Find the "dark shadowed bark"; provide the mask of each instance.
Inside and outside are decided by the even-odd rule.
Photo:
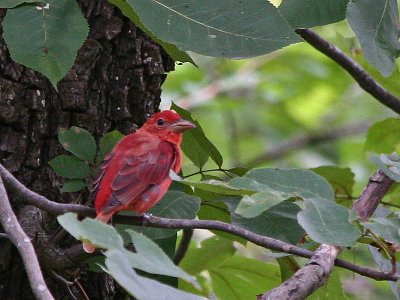
[[[80,4],[90,26],[90,33],[88,39],[80,50],[73,68],[59,84],[57,92],[45,77],[34,71],[12,62],[4,42],[0,37],[0,162],[29,188],[57,202],[87,204],[87,193],[61,195],[58,188],[62,183],[48,165],[48,161],[64,152],[57,141],[57,133],[60,128],[68,128],[73,125],[85,128],[94,134],[97,140],[108,131],[117,129],[126,134],[143,123],[148,116],[157,111],[160,100],[160,87],[166,77],[165,73],[174,69],[174,63],[162,49],[148,38],[115,8],[105,1],[89,0],[81,0]],[[77,279],[82,287],[91,299],[121,299],[123,293],[109,277],[89,272],[81,265],[65,270],[51,270],[57,260],[68,260],[65,249],[69,249],[78,243],[61,231],[53,217],[35,207],[21,205],[16,196],[11,194],[10,198],[22,227],[31,239],[37,252],[45,277],[51,291],[56,299],[72,299],[71,292],[79,299],[85,299],[78,284],[67,284],[66,280],[72,282]],[[0,299],[32,299],[33,295],[28,283],[23,265],[17,252],[8,240],[2,239],[0,243]],[[0,24],[6,14],[6,10],[0,10]]]

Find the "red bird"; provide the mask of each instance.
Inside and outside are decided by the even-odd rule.
[[[93,197],[98,220],[107,223],[116,212],[123,210],[130,210],[140,213],[146,212],[158,202],[167,191],[172,181],[169,175],[170,169],[176,173],[180,172],[182,163],[182,156],[180,147],[183,131],[196,127],[193,123],[183,119],[175,111],[165,110],[150,117],[142,127],[135,132],[124,137],[104,159],[99,173],[94,182],[94,187],[90,195]],[[84,250],[91,254],[95,249],[93,244],[83,243]]]

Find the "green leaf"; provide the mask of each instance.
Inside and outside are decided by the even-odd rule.
[[[268,191],[266,192],[261,192],[250,195],[243,196],[235,212],[236,213],[246,218],[251,218],[256,217],[266,210],[278,204],[287,199],[288,198],[283,196],[278,193]]]
[[[60,155],[48,162],[49,164],[58,175],[65,178],[82,179],[90,176],[90,170],[89,165],[85,162],[74,156],[68,155]]]
[[[138,300],[157,300],[161,297],[165,299],[186,300],[198,300],[206,298],[184,292],[159,282],[155,280],[140,276],[132,269],[129,262],[121,252],[117,250],[111,250],[106,253],[106,259],[105,263],[107,268],[107,271],[124,289]]]
[[[193,277],[189,275],[180,268],[176,266],[166,254],[162,250],[157,244],[145,236],[136,232],[132,230],[127,230],[133,244],[137,253],[127,252],[125,255],[129,262],[131,266],[145,271],[151,273],[164,275],[178,277],[184,279],[192,284],[197,285],[197,283]]]
[[[81,190],[85,188],[86,186],[85,182],[79,179],[75,179],[67,181],[66,181],[60,191],[62,192],[60,193],[72,192],[76,192]]]
[[[270,237],[293,244],[297,244],[303,236],[305,232],[299,225],[296,217],[300,210],[298,206],[288,201],[285,201],[265,211],[258,216],[253,218],[245,218],[236,214],[232,214],[232,224],[245,228],[260,235],[264,235]]]
[[[341,168],[334,166],[321,166],[321,167],[309,169],[318,174],[326,179],[331,185],[333,189],[336,196],[346,196],[351,197],[353,192],[353,187],[355,182],[354,178],[355,176],[353,172],[352,172],[350,168]]]
[[[144,26],[140,20],[136,13],[128,3],[124,0],[107,0],[112,4],[118,7],[124,15],[133,21],[135,25],[148,35],[153,41],[162,46],[163,48],[174,61],[178,62],[178,61],[183,63],[188,62],[194,65],[195,64],[191,57],[185,52],[178,49],[176,45],[162,41]]]
[[[4,32],[3,36],[7,44],[12,59],[16,62],[31,68],[41,73],[47,77],[55,88],[57,84],[67,73],[71,68],[73,64],[78,50],[86,39],[89,29],[86,20],[83,16],[77,2],[73,0],[49,0],[38,5],[23,5],[7,11],[7,14],[2,24]]]
[[[97,158],[97,162],[102,162],[106,154],[108,154],[112,149],[124,136],[124,135],[117,130],[108,133],[102,137],[100,141],[100,145],[99,154]]]
[[[194,275],[198,274],[205,270],[217,267],[223,263],[227,259],[235,254],[236,250],[234,246],[232,241],[218,236],[214,236],[204,240],[200,244],[200,248],[190,249],[189,250],[181,262],[180,267],[187,272]]]
[[[178,106],[174,103],[172,103],[171,109],[175,110],[181,117],[194,123],[197,127],[187,131],[184,135],[182,145],[182,149],[186,156],[197,166],[201,169],[207,161],[209,156],[220,168],[223,162],[223,159],[220,153],[216,147],[208,140],[203,131],[199,123],[195,120],[194,120],[189,112]]]
[[[346,16],[346,7],[348,3],[348,0],[334,0],[326,1],[304,0],[284,0],[278,8],[280,12],[293,28],[310,28],[315,26],[319,26],[336,22],[343,20]]]
[[[210,180],[201,181],[197,182],[193,182],[176,178],[173,178],[176,180],[181,183],[201,190],[219,194],[224,195],[245,195],[252,194],[255,192],[254,191],[250,189],[232,187],[228,182],[221,181],[212,179]]]
[[[399,41],[400,33],[398,26],[399,22],[397,0],[372,1],[366,0],[358,0],[356,1],[349,1],[347,12],[347,17],[349,24],[356,35],[360,43],[367,61],[380,71],[383,75],[388,76],[392,73],[395,65],[395,61],[399,55],[400,47]]]
[[[159,202],[151,209],[147,212],[155,216],[160,217],[176,219],[194,219],[196,216],[196,214],[200,207],[200,199],[197,197],[189,195],[183,192],[177,191],[169,190]],[[142,227],[137,227],[136,225],[136,230],[143,232],[147,236],[152,239],[159,239],[164,238],[176,233],[179,229],[165,229]],[[118,225],[119,228],[122,228],[121,225]]]
[[[231,256],[221,264],[209,270],[212,287],[218,299],[222,300],[227,299],[254,299],[256,295],[260,294],[271,289],[280,284],[281,280],[278,266],[256,260],[239,256]]]
[[[286,281],[288,279],[294,275],[300,268],[299,264],[297,262],[294,258],[293,256],[284,256],[282,257],[276,258],[280,268],[282,282]]]
[[[366,141],[364,146],[364,150],[379,153],[391,153],[396,150],[400,143],[400,119],[394,118],[389,118],[382,121],[375,123],[369,128]]]
[[[59,141],[63,148],[76,156],[84,161],[93,162],[95,157],[96,151],[96,144],[94,139],[91,133],[84,129],[78,127],[72,126],[69,130],[61,129],[59,130],[58,137]]]
[[[400,219],[396,218],[371,218],[366,222],[362,222],[363,226],[365,227],[377,235],[383,237],[387,241],[400,245],[400,232],[399,234],[400,226]]]
[[[162,40],[176,45],[180,49],[185,51],[190,50],[207,56],[238,58],[252,57],[271,52],[300,40],[288,23],[273,5],[267,1],[261,0],[234,1],[226,0],[214,1],[210,0],[184,1],[168,0],[164,1],[128,0],[144,25],[158,37]]]
[[[35,0],[2,0],[0,3],[0,8],[13,8],[23,3],[37,3],[41,1]]]
[[[304,202],[306,203],[306,208],[298,214],[298,222],[306,231],[314,241],[333,245],[346,247],[354,245],[361,234],[361,230],[354,225],[350,224],[350,220],[355,218],[354,213],[346,208],[335,203],[334,201],[325,199],[312,198]]]
[[[123,249],[123,243],[122,239],[115,229],[115,228],[109,225],[100,222],[100,221],[89,218],[86,218],[80,222],[77,218],[77,214],[73,213],[64,213],[66,214],[56,217],[60,225],[75,238],[82,241],[88,241],[92,244],[99,248],[106,249]]]
[[[353,219],[353,213],[346,208],[335,203],[332,189],[328,182],[322,177],[308,170],[296,169],[275,169],[261,168],[250,171],[243,177],[236,177],[229,182],[229,186],[261,192],[267,192],[280,193],[280,198],[284,197],[289,198],[294,197],[303,199],[306,205],[305,209],[298,214],[298,221],[315,242],[324,243],[341,246],[348,246],[353,245],[361,234],[360,230],[354,225],[349,222]]]

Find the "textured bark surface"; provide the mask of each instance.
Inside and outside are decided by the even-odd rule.
[[[48,165],[48,161],[64,152],[57,141],[57,133],[60,128],[68,128],[73,125],[85,128],[94,134],[97,140],[108,131],[117,129],[126,134],[142,124],[148,116],[157,111],[160,100],[160,88],[165,78],[165,73],[174,69],[174,63],[162,49],[138,29],[114,7],[101,0],[81,0],[80,4],[90,26],[90,33],[88,39],[79,51],[75,64],[65,78],[59,84],[57,93],[48,80],[36,72],[15,63],[11,60],[4,42],[0,35],[0,160],[19,180],[33,190],[55,201],[62,202],[75,202],[78,198],[81,204],[86,204],[87,195],[60,195],[59,190],[61,182]],[[83,298],[77,285],[68,286],[51,270],[57,267],[57,274],[72,282],[77,278],[91,299],[122,299],[122,295],[112,280],[104,275],[97,275],[87,271],[79,264],[66,270],[60,270],[61,264],[68,265],[68,252],[74,251],[75,241],[60,231],[55,219],[34,207],[21,205],[16,197],[9,196],[23,228],[34,244],[46,279],[51,290],[56,299],[71,299],[70,291],[79,299]],[[17,252],[7,240],[0,240],[0,299],[33,299],[23,266]],[[5,16],[5,10],[0,10],[0,24]]]

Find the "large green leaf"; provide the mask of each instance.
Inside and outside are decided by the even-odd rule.
[[[149,31],[142,23],[136,13],[128,3],[124,0],[107,0],[112,4],[118,7],[124,15],[133,21],[137,27],[138,27],[150,37],[154,41],[161,45],[165,51],[169,54],[174,61],[181,62],[187,62],[191,63],[195,65],[191,57],[185,52],[178,49],[176,45],[165,42],[161,40]]]
[[[180,191],[169,190],[159,202],[150,210],[147,212],[155,216],[175,219],[194,219],[196,216],[196,214],[200,207],[200,200],[198,197],[192,196]],[[155,228],[141,227],[135,226],[136,229],[152,239],[159,239],[164,238],[176,233],[179,229],[163,229]],[[124,225],[116,225],[121,229],[127,227]]]
[[[48,162],[49,164],[57,174],[65,178],[80,179],[90,176],[90,169],[88,164],[80,159],[74,156],[68,155],[60,155]]]
[[[218,299],[224,300],[239,299],[255,299],[257,295],[269,290],[280,284],[281,280],[280,274],[278,266],[252,259],[239,256],[231,256],[222,263],[208,270],[210,275],[212,288]]]
[[[290,24],[294,28],[308,28],[337,22],[345,19],[346,7],[349,0],[326,0],[322,1],[308,0],[283,0],[278,9],[280,12]]]
[[[1,0],[0,4],[0,8],[12,8],[17,6],[23,3],[35,3],[40,2],[37,0]]]
[[[9,10],[2,24],[4,32],[3,36],[7,44],[12,59],[17,62],[38,71],[46,76],[56,89],[57,82],[63,78],[73,65],[78,50],[85,40],[89,29],[86,20],[83,16],[77,2],[73,0],[50,0],[37,4],[20,6]]]
[[[269,191],[261,192],[250,195],[244,195],[241,200],[235,212],[240,215],[246,218],[251,218],[256,217],[266,210],[278,204],[287,199],[287,198],[278,193],[276,193]]]
[[[347,12],[347,19],[352,29],[355,33],[363,49],[366,59],[384,75],[387,76],[391,74],[395,65],[395,61],[399,55],[400,47],[399,41],[400,31],[398,26],[399,22],[397,0],[391,0],[374,1],[364,0],[358,0],[356,1],[349,1]]]
[[[201,169],[207,161],[209,157],[219,166],[221,166],[223,162],[223,159],[217,148],[215,147],[205,135],[199,123],[195,120],[193,118],[189,112],[180,107],[173,103],[170,109],[174,109],[181,117],[194,123],[197,127],[187,131],[184,135],[182,145],[182,149],[186,156],[197,166]]]
[[[260,169],[255,169],[249,172],[243,177],[236,177],[229,182],[229,185],[233,187],[261,192],[267,192],[280,193],[279,198],[300,198],[304,200],[306,205],[304,210],[298,213],[298,221],[315,242],[343,246],[348,246],[353,245],[361,234],[360,230],[350,222],[354,217],[352,212],[346,208],[335,203],[334,198],[334,194],[330,185],[324,178],[308,170],[296,169],[271,169],[264,168]]]
[[[66,230],[77,239],[84,241],[90,241],[90,243],[108,251],[104,254],[108,257],[111,251],[112,253],[117,252],[127,260],[129,266],[151,273],[177,277],[184,279],[193,284],[198,285],[194,278],[186,273],[181,269],[173,264],[170,258],[163,252],[159,246],[148,238],[131,230],[128,231],[134,245],[136,252],[134,253],[127,250],[123,247],[123,242],[121,237],[117,232],[114,227],[103,223],[97,220],[87,218],[82,221],[78,220],[76,214],[71,213],[67,213],[58,217],[58,221],[62,226]]]
[[[164,1],[152,0],[127,0],[132,6],[145,26],[158,37],[162,40],[176,45],[180,49],[185,51],[190,50],[204,55],[237,58],[252,57],[273,51],[300,40],[286,21],[274,6],[267,1],[261,0],[234,1],[228,0],[215,1],[211,0],[197,0],[189,2],[182,0],[168,0]]]
[[[246,218],[236,214],[232,214],[232,224],[245,228],[255,233],[284,241],[293,244],[297,244],[303,236],[305,232],[304,231],[297,221],[297,215],[301,209],[297,205],[287,201],[285,201],[265,211],[256,217],[252,218]]]
[[[106,259],[105,263],[107,268],[107,272],[129,293],[137,299],[142,300],[155,300],[164,299],[187,300],[205,300],[205,298],[184,292],[167,285],[161,283],[155,280],[140,276],[132,269],[129,262],[121,252],[117,250],[111,250],[106,253]]]
[[[367,134],[367,138],[364,146],[365,150],[378,153],[391,153],[397,149],[400,143],[400,119],[396,118],[389,118],[373,124],[369,129]]]
[[[91,133],[84,129],[78,127],[72,126],[69,130],[61,129],[59,130],[58,137],[60,143],[64,149],[70,152],[79,158],[85,161],[89,162],[93,162],[96,152],[96,144],[94,139]]]

